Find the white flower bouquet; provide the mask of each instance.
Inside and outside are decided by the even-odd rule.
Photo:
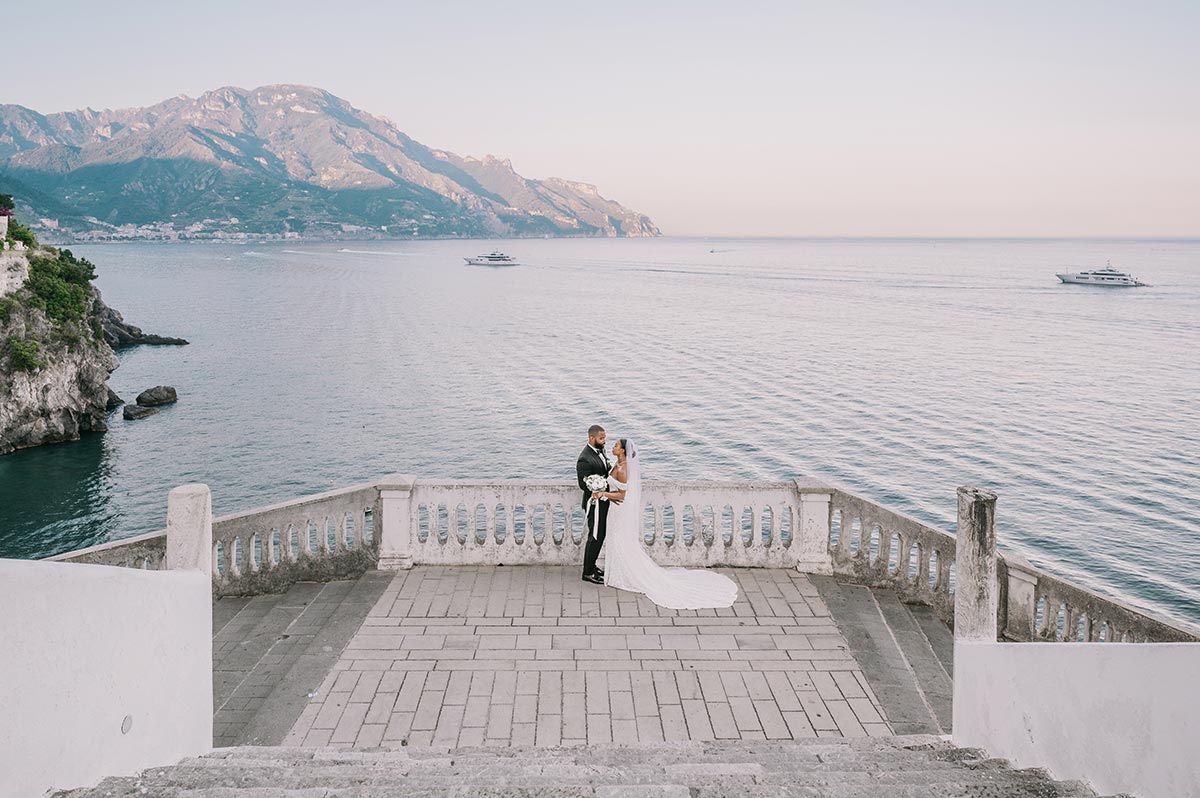
[[[587,489],[592,492],[603,492],[607,490],[608,484],[607,478],[601,475],[593,474],[584,478],[584,483]]]

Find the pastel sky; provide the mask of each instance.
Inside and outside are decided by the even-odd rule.
[[[557,176],[597,183],[604,195],[648,214],[668,234],[810,236],[1200,236],[1200,2],[700,2],[330,2],[247,0],[183,4],[156,2],[53,2],[6,5],[1,22],[5,71],[0,100],[44,111],[148,105],[179,93],[194,96],[216,87],[293,83],[320,86],[372,113],[392,118],[404,132],[429,145],[465,154],[506,156],[527,177]]]

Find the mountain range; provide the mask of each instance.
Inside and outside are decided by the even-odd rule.
[[[62,240],[165,238],[301,238],[435,236],[655,236],[661,234],[648,217],[603,197],[594,185],[556,178],[538,180],[521,177],[506,159],[465,157],[418,143],[385,118],[368,114],[322,89],[296,85],[276,85],[247,90],[228,86],[193,98],[179,96],[145,108],[95,111],[90,109],[44,115],[19,105],[0,105],[0,192],[13,194],[37,232]]]

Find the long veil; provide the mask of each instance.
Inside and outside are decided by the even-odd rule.
[[[645,507],[642,502],[642,493],[640,471],[640,461],[637,455],[637,449],[632,439],[625,439],[624,443],[626,454],[627,471],[626,496],[622,503],[626,509],[628,516],[628,521],[637,531],[637,538],[640,543],[643,536],[643,520]]]
[[[610,586],[643,594],[658,606],[673,609],[694,609],[731,607],[737,599],[738,591],[736,583],[726,575],[704,569],[663,568],[656,563],[644,546],[643,520],[645,511],[640,470],[641,461],[637,447],[631,439],[623,439],[627,469],[624,500],[609,512],[608,523],[609,552],[606,556],[605,581]]]

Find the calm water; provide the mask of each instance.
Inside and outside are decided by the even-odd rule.
[[[431,477],[568,478],[590,422],[639,439],[648,477],[773,479],[808,474],[826,477],[941,528],[953,529],[956,485],[978,483],[998,490],[1001,544],[1058,573],[1165,614],[1200,622],[1200,357],[1200,241],[693,240],[503,242],[528,265],[498,270],[464,266],[460,257],[491,249],[492,242],[416,242],[308,245],[116,245],[73,248],[97,263],[105,298],[148,331],[190,338],[187,348],[140,348],[124,352],[111,384],[128,401],[152,384],[176,385],[181,401],[154,418],[128,423],[115,413],[109,433],[0,458],[0,556],[37,557],[163,527],[168,488],[192,480],[212,485],[216,513],[227,513],[399,471]],[[1127,290],[1059,285],[1052,273],[1066,266],[1102,265],[1108,257],[1154,286]]]

